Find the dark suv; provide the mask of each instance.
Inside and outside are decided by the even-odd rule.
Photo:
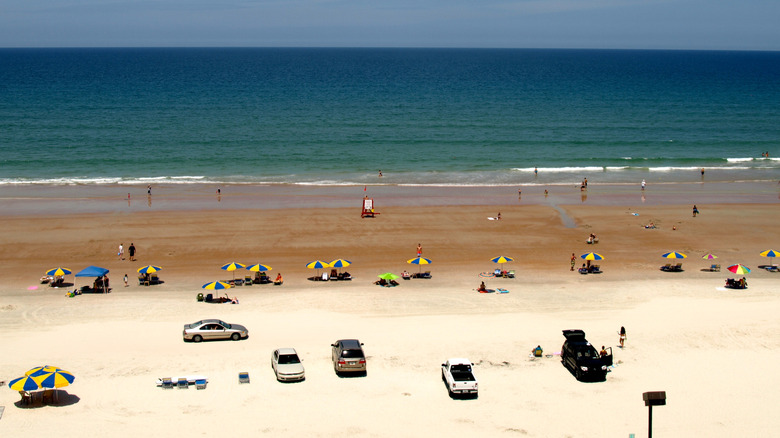
[[[344,340],[339,340],[332,344],[332,358],[335,374],[346,373],[359,373],[366,374],[367,370],[365,356],[362,348],[363,344],[354,339],[348,339]]]
[[[602,356],[585,338],[585,332],[582,330],[563,330],[563,334],[566,339],[562,347],[561,354],[561,360],[564,366],[572,372],[579,381],[588,380],[597,380],[604,381],[609,368],[613,362],[611,347]]]

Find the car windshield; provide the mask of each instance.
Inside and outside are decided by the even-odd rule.
[[[362,358],[363,354],[361,350],[343,350],[341,354],[341,357],[348,358]]]
[[[278,364],[295,364],[300,363],[300,361],[297,355],[293,354],[284,354],[279,356]]]
[[[451,367],[451,371],[453,374],[460,373],[470,373],[471,371],[471,366],[469,365],[462,364],[458,365],[454,365]]]

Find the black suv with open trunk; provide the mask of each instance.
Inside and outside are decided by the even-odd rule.
[[[605,355],[600,354],[585,338],[585,332],[582,330],[563,330],[563,334],[566,339],[562,347],[561,354],[561,360],[564,366],[580,381],[587,380],[597,380],[602,381],[606,380],[606,375],[613,362],[611,347],[608,348]]]

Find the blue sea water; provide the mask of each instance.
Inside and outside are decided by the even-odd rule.
[[[586,177],[592,182],[620,183],[698,181],[703,167],[708,181],[775,180],[780,173],[780,52],[427,49],[224,48],[2,49],[0,60],[0,184],[59,184],[234,183],[489,185],[577,183]]]

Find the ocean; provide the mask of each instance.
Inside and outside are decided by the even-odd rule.
[[[780,179],[780,52],[583,50],[291,48],[119,48],[115,49],[0,49],[0,185],[246,184],[492,186],[576,184],[586,177],[592,183],[623,184],[708,181],[768,181]]]

